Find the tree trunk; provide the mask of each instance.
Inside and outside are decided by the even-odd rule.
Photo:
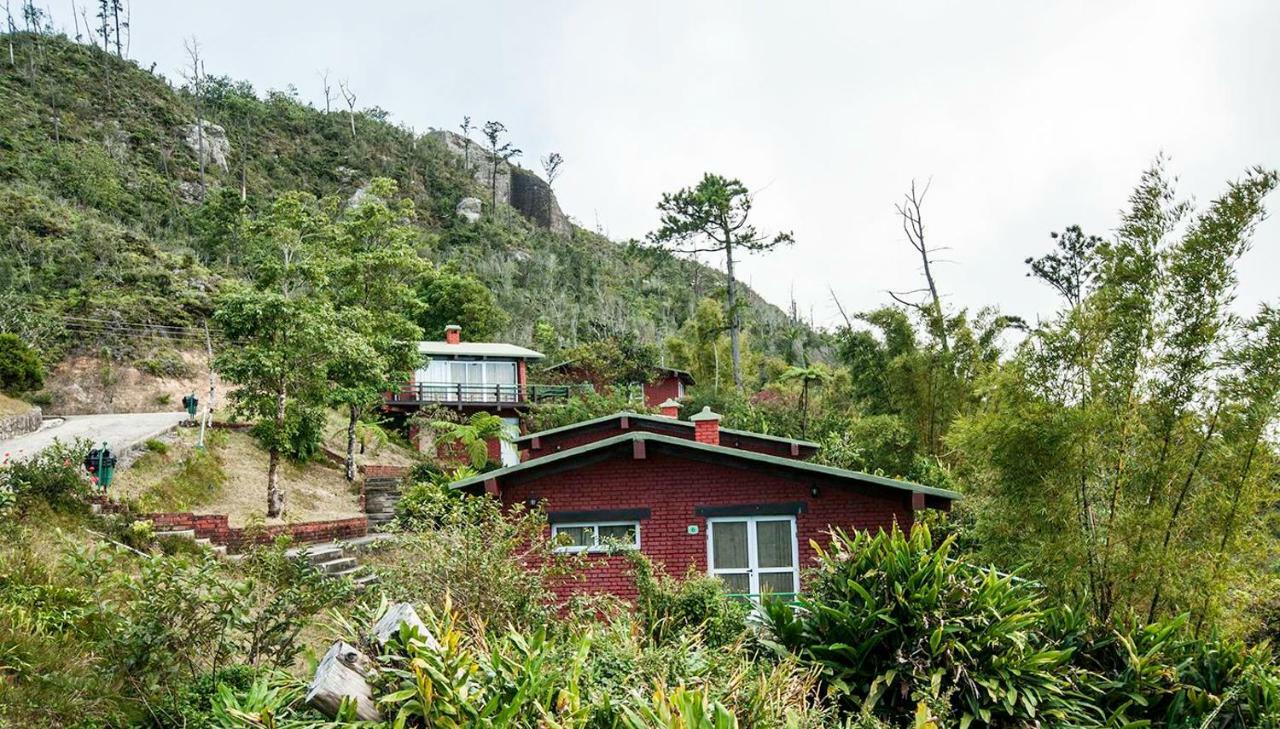
[[[735,387],[738,391],[742,391],[743,383],[741,369],[740,328],[736,294],[736,286],[732,242],[726,240],[725,248],[727,279],[727,304],[729,311],[728,324],[730,335],[732,370],[733,379]]]
[[[1195,456],[1171,513],[1164,531],[1161,554],[1155,586],[1148,613],[1148,622],[1154,622],[1161,598],[1166,571],[1166,562],[1171,540],[1186,500],[1192,488],[1194,479],[1204,455],[1216,430],[1217,421],[1223,405],[1219,404],[1213,415],[1203,440]]]
[[[359,408],[352,404],[349,408],[349,420],[347,428],[347,442],[345,466],[346,474],[346,481],[355,482],[357,472],[354,454],[355,452],[356,428],[359,415]]]
[[[285,507],[285,496],[279,484],[280,449],[277,441],[272,446],[269,452],[270,456],[268,473],[267,516],[273,518],[281,516]],[[282,388],[277,393],[277,404],[275,420],[276,432],[276,439],[284,430],[286,407],[286,391]]]
[[[809,398],[809,389],[810,385],[807,379],[802,382],[801,405],[802,412],[801,435],[802,438],[807,438],[807,429]]]
[[[115,37],[116,49],[118,58],[122,59],[123,57],[121,34],[121,29],[119,15],[119,5],[114,3],[112,6],[115,29]]]

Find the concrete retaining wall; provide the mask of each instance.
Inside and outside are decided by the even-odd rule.
[[[0,417],[0,441],[34,432],[40,428],[43,418],[41,408],[33,407],[30,411],[15,415]]]

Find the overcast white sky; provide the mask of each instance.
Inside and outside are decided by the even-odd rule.
[[[557,187],[563,209],[586,227],[599,226],[616,239],[641,236],[655,225],[659,194],[694,182],[707,170],[738,177],[758,192],[755,212],[761,228],[794,230],[795,247],[743,261],[742,276],[774,303],[785,304],[791,292],[820,325],[836,321],[828,285],[854,310],[884,304],[886,288],[907,289],[918,285],[917,261],[903,238],[892,206],[913,177],[933,180],[925,211],[931,244],[950,246],[938,280],[951,305],[976,307],[990,303],[1028,317],[1047,310],[1051,296],[1024,276],[1024,259],[1048,249],[1048,232],[1077,222],[1093,233],[1108,234],[1141,170],[1163,150],[1185,193],[1205,202],[1250,165],[1280,166],[1280,2],[1270,0],[1001,3],[740,2],[286,2],[133,0],[132,56],[176,79],[185,36],[197,35],[205,50],[209,72],[247,79],[260,90],[295,85],[302,96],[322,104],[319,69],[349,80],[362,105],[379,106],[415,129],[454,128],[463,116],[504,121],[530,168],[547,151],[560,151],[568,161]],[[1264,222],[1242,270],[1241,307],[1280,298],[1280,222]]]

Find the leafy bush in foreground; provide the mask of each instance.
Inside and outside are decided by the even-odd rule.
[[[69,444],[58,442],[29,458],[18,459],[6,453],[0,463],[0,506],[8,502],[21,510],[36,502],[44,502],[53,507],[62,509],[81,506],[83,497],[89,494],[92,486],[81,462],[91,447],[87,440],[81,439]]]
[[[927,528],[919,527],[909,537],[898,530],[877,535],[836,533],[828,551],[819,550],[819,567],[809,576],[808,591],[796,607],[774,600],[766,605],[768,623],[778,644],[821,666],[827,683],[854,707],[891,716],[909,716],[919,702],[946,706],[963,727],[976,720],[986,723],[1031,722],[1041,718],[1059,723],[1080,718],[1069,668],[1070,650],[1060,649],[1043,632],[1044,613],[1039,595],[1030,583],[949,559],[950,541],[934,550]]]
[[[842,698],[848,709],[899,721],[922,703],[964,728],[972,724],[987,726],[1242,727],[1280,726],[1280,674],[1267,647],[1192,636],[1185,617],[1119,629],[1091,624],[1073,609],[1044,606],[1043,590],[1037,584],[950,559],[951,538],[934,549],[928,529],[919,525],[909,536],[896,529],[874,535],[836,533],[830,549],[822,551],[797,606],[771,601],[764,606],[771,645],[819,669],[828,688]]]

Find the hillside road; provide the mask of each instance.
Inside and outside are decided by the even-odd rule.
[[[83,437],[99,446],[104,440],[115,454],[122,454],[135,445],[170,430],[188,416],[183,410],[178,412],[81,415],[47,419],[44,426],[38,431],[0,442],[0,461],[7,456],[14,460],[27,458],[52,445],[55,440],[67,443]]]

